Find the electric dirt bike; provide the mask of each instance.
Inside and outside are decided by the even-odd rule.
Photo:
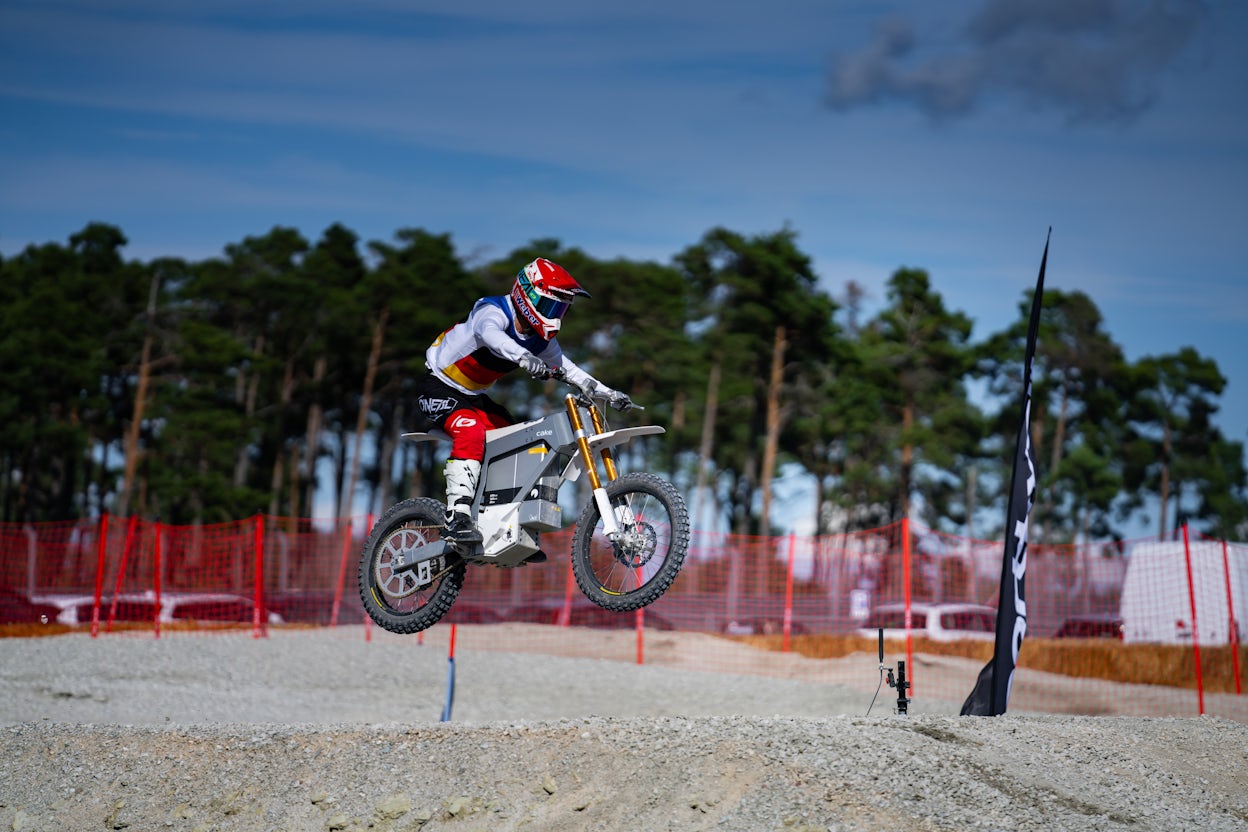
[[[373,527],[362,551],[359,566],[359,585],[364,608],[375,623],[395,633],[414,633],[435,625],[451,608],[460,593],[469,564],[515,567],[545,560],[540,535],[562,529],[562,508],[557,498],[562,485],[586,474],[593,493],[577,520],[572,545],[572,570],[583,595],[607,610],[630,611],[652,603],[668,589],[682,567],[689,540],[689,515],[683,498],[671,483],[651,473],[619,473],[612,449],[640,436],[664,433],[662,426],[641,426],[609,430],[593,390],[578,388],[564,397],[562,410],[543,417],[487,432],[485,455],[471,514],[484,540],[477,544],[458,544],[441,538],[446,515],[444,503],[424,496],[395,503]],[[450,440],[441,430],[403,434],[414,441]],[[551,376],[566,382],[560,371]]]

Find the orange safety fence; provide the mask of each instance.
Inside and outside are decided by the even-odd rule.
[[[450,623],[457,623],[459,652],[500,649],[617,660],[719,673],[760,674],[861,689],[867,702],[886,667],[905,660],[915,702],[912,712],[956,713],[992,651],[1004,543],[976,540],[898,524],[839,536],[750,536],[694,531],[684,569],[667,594],[640,612],[614,614],[582,598],[570,573],[571,528],[543,535],[548,562],[514,569],[471,568],[460,596],[444,622],[416,636],[394,636],[369,623],[360,602],[356,579],[359,554],[373,518],[337,522],[262,516],[215,525],[179,526],[107,515],[90,521],[0,526],[0,623],[48,621],[48,628],[88,630],[93,636],[234,633],[259,638],[294,627],[324,627],[340,638],[396,638],[419,644],[445,642]],[[1176,539],[1028,547],[1025,589],[1027,629],[1010,703],[1010,711],[1175,716],[1209,714],[1248,722],[1248,699],[1242,687],[1248,596],[1248,546],[1191,535]],[[885,628],[885,658],[878,660],[878,628]]]

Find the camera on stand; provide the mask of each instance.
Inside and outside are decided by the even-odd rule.
[[[882,681],[886,678],[889,687],[897,690],[896,712],[901,715],[907,715],[909,704],[911,700],[907,695],[911,685],[906,676],[905,660],[898,660],[895,676],[893,668],[884,666],[884,635],[883,628],[878,629],[878,650],[879,670]],[[880,688],[877,686],[877,697]],[[876,698],[872,698],[872,706]],[[871,711],[868,707],[868,716]]]

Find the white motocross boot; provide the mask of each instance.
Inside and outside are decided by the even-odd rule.
[[[481,461],[450,458],[445,467],[447,515],[443,538],[459,544],[478,544],[482,542],[482,535],[471,520],[471,506],[474,499],[481,468]]]

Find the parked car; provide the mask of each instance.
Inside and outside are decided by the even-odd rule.
[[[229,593],[177,593],[162,596],[162,621],[186,621],[248,623],[252,622],[255,605],[251,598]],[[281,624],[286,622],[276,611],[268,610],[266,616],[268,624]]]
[[[1064,620],[1055,635],[1056,638],[1108,638],[1122,640],[1124,636],[1123,621],[1121,617],[1115,614],[1088,614],[1090,615],[1073,616]]]
[[[160,622],[186,621],[248,623],[253,620],[254,602],[250,598],[232,593],[171,592],[162,594],[160,600]],[[116,604],[111,596],[103,597],[100,602],[100,622],[107,622],[111,615],[114,622],[154,622],[156,618],[156,598],[154,592],[140,593],[124,593],[116,596]],[[95,601],[93,595],[48,595],[42,599],[57,610],[56,621],[71,625],[91,623]],[[268,624],[282,624],[285,620],[277,612],[269,610],[266,615]]]
[[[73,625],[82,621],[89,622],[91,618],[91,607],[94,602],[94,595],[79,594],[51,594],[34,596],[32,600],[56,611],[49,615],[49,619],[62,624]],[[79,611],[86,605],[81,619]]]
[[[636,611],[618,612],[605,609],[585,599],[572,599],[568,625],[604,629],[631,629],[636,627]],[[516,605],[504,617],[507,622],[558,624],[565,602],[561,599],[543,599],[536,602]],[[645,610],[643,619],[644,627],[660,630],[673,630],[673,625],[669,620],[654,612]]]
[[[995,638],[997,610],[989,606],[966,603],[947,603],[937,604],[913,602],[911,606],[911,636],[946,642],[964,639],[977,640],[991,640]],[[884,629],[885,638],[905,638],[905,605],[901,603],[881,604],[871,612],[859,633],[868,637],[876,637],[880,628]]]
[[[15,623],[48,623],[56,620],[60,610],[56,605],[34,600],[22,593],[10,588],[0,588],[0,624]]]
[[[156,604],[154,598],[119,596],[115,601],[111,598],[101,598],[99,620],[103,623],[111,620],[117,622],[153,622],[156,617]],[[85,599],[77,602],[63,612],[61,620],[65,623],[91,623],[95,598],[89,596]]]

